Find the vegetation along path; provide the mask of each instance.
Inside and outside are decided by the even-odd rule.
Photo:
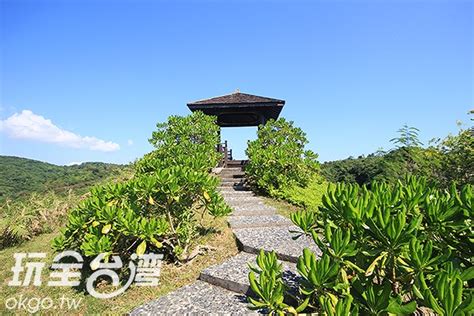
[[[248,263],[255,264],[256,255],[260,249],[267,251],[274,250],[283,262],[284,271],[283,278],[290,284],[296,284],[297,273],[295,264],[304,247],[310,248],[319,255],[320,251],[309,238],[302,237],[297,241],[293,241],[291,231],[300,231],[286,218],[277,214],[275,209],[264,204],[261,199],[245,189],[240,182],[244,174],[240,167],[231,166],[220,171],[221,181],[220,190],[228,204],[232,207],[233,211],[228,221],[235,235],[241,252],[224,263],[210,267],[201,272],[199,280],[192,284],[181,288],[158,299],[138,307],[132,311],[130,315],[153,314],[170,314],[197,313],[207,314],[211,313],[240,314],[249,314],[253,312],[247,307],[246,295],[251,293],[248,277],[249,270]]]

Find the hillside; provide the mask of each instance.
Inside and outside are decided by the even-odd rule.
[[[36,192],[40,193],[49,191],[53,191],[60,194],[72,189],[78,192],[84,191],[93,184],[113,175],[117,173],[126,166],[113,164],[93,162],[84,163],[80,165],[66,166],[60,166],[30,159],[8,156],[0,156],[0,201],[8,199],[17,199],[29,193]]]

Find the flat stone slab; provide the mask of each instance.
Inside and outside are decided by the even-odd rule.
[[[266,251],[275,251],[280,259],[283,260],[296,263],[298,258],[302,253],[304,248],[308,248],[319,256],[321,255],[321,252],[312,239],[306,236],[302,236],[296,240],[291,239],[295,234],[289,232],[289,230],[296,231],[301,231],[295,226],[291,226],[289,227],[272,227],[250,228],[233,229],[233,231],[239,244],[240,249],[245,252],[257,254],[261,248]]]
[[[243,205],[250,206],[268,206],[259,198],[255,196],[235,196],[228,197],[224,195],[223,196],[224,198],[227,203],[232,206],[239,206]]]
[[[221,179],[236,178],[244,178],[245,174],[242,172],[221,172],[219,175]]]
[[[232,181],[225,181],[220,183],[220,187],[227,188],[231,188],[237,186],[242,186],[242,184],[238,182]]]
[[[236,201],[231,201],[233,202],[229,202],[229,205],[233,207],[234,210],[244,211],[251,210],[271,210],[275,212],[276,212],[276,209],[263,203],[252,203],[244,202],[240,203]]]
[[[220,189],[220,193],[227,196],[227,195],[232,196],[255,196],[255,194],[251,191],[247,191],[235,190],[232,188],[231,188]]]
[[[236,204],[234,203],[236,203],[240,204],[244,202],[255,204],[264,204],[262,200],[256,196],[245,196],[247,195],[242,196],[232,195],[233,196],[226,195],[228,196],[224,196],[224,198],[226,201],[227,202]]]
[[[226,201],[236,202],[237,201],[242,198],[248,198],[257,197],[254,195],[249,191],[234,191],[233,193],[229,193],[221,192],[222,195]]]
[[[202,281],[197,281],[190,285],[182,287],[177,290],[150,302],[136,308],[130,312],[130,315],[256,315],[257,313],[247,308],[247,304],[245,295],[235,293]]]
[[[250,271],[248,265],[249,263],[256,267],[256,255],[243,252],[240,253],[221,264],[209,267],[201,272],[200,279],[207,282],[237,293],[240,293],[248,295],[253,295],[248,279],[248,275]],[[299,277],[296,271],[296,266],[294,263],[282,262],[283,268],[283,278],[290,287],[292,292],[297,291]]]
[[[274,214],[275,215],[247,216],[231,216],[227,219],[232,229],[243,228],[271,227],[280,226],[284,226],[288,227],[294,225],[291,221],[283,216]]]
[[[269,216],[274,215],[276,214],[274,210],[270,209],[266,209],[262,208],[263,209],[238,210],[234,210],[231,214],[233,216],[265,216],[265,215]]]

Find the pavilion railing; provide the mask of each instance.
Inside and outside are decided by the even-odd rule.
[[[232,153],[232,149],[230,149],[229,150],[227,141],[223,142],[225,143],[221,143],[217,145],[217,151],[223,154],[223,157],[219,165],[219,167],[226,167],[228,162],[228,161],[233,160]]]

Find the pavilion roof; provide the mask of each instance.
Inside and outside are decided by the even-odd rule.
[[[247,105],[254,104],[282,104],[280,105],[286,104],[284,100],[277,99],[260,96],[243,93],[238,91],[233,93],[221,96],[219,96],[207,99],[200,100],[193,102],[188,103],[188,106],[199,105],[230,105],[249,104]]]

